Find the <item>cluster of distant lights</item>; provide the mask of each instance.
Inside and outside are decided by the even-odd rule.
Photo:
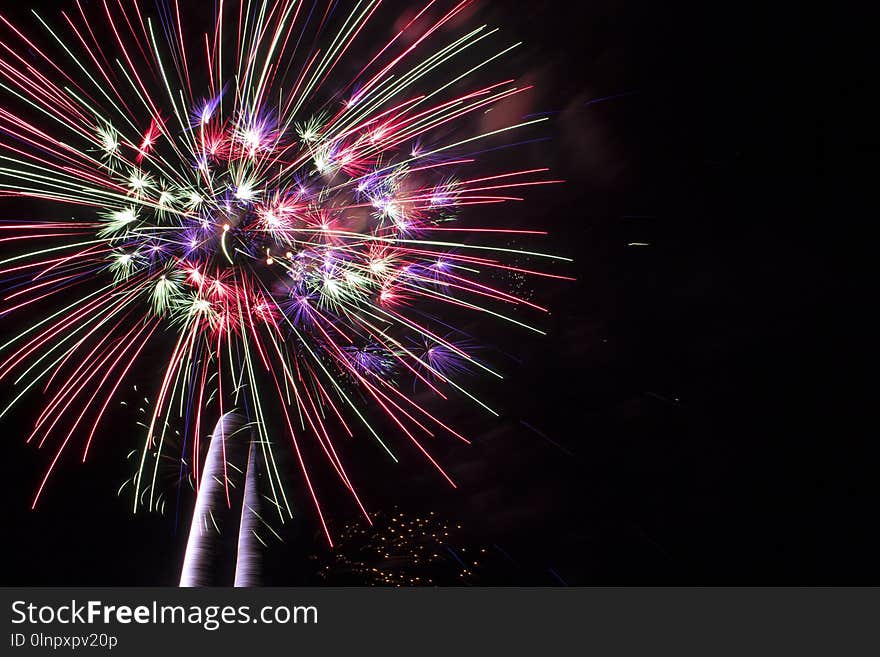
[[[416,574],[436,569],[440,565],[453,568],[456,583],[465,584],[473,583],[481,564],[479,560],[467,554],[468,548],[460,546],[456,537],[463,526],[441,519],[436,513],[409,515],[398,511],[386,518],[379,514],[374,517],[372,526],[364,528],[363,523],[348,523],[339,533],[339,545],[330,555],[331,562],[321,567],[320,576],[326,581],[333,582],[341,575],[349,575],[370,586],[426,586],[451,582],[437,582],[430,576]],[[482,556],[488,551],[485,547],[474,550]]]

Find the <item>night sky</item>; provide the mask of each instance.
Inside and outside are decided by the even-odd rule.
[[[492,422],[464,404],[444,412],[446,417],[466,429],[474,445],[446,444],[437,454],[461,486],[453,491],[415,453],[393,468],[371,443],[352,447],[364,499],[374,511],[432,512],[461,525],[460,545],[489,549],[493,557],[471,583],[503,585],[672,584],[850,584],[877,582],[877,452],[860,417],[867,402],[853,384],[866,373],[856,309],[866,302],[847,272],[864,264],[852,252],[845,270],[835,256],[845,219],[856,211],[843,189],[877,150],[877,140],[853,129],[844,90],[860,83],[852,69],[827,76],[830,65],[790,25],[787,15],[750,14],[737,3],[700,8],[632,0],[555,3],[485,2],[481,15],[527,46],[510,61],[535,88],[523,113],[552,111],[548,141],[526,147],[525,161],[547,163],[568,184],[530,193],[511,221],[552,232],[540,247],[575,259],[567,270],[578,282],[533,285],[534,297],[552,308],[544,337],[525,335],[494,323],[465,327],[494,344],[484,355],[506,373],[505,381],[472,381],[504,413]],[[5,552],[0,583],[7,585],[176,585],[188,522],[185,501],[180,515],[130,514],[130,500],[115,493],[132,469],[125,456],[142,439],[128,415],[114,413],[88,463],[62,462],[37,512],[28,507],[51,452],[23,444],[38,397],[1,423],[0,472]],[[318,570],[332,559],[305,498],[293,484],[297,516],[268,554],[266,579],[272,584],[321,584]],[[358,518],[340,492],[339,504],[330,503],[336,530]],[[36,29],[24,10],[3,8],[2,13]],[[10,216],[35,206],[2,201]],[[22,1],[30,7],[61,7],[63,2]],[[156,373],[145,367],[138,379],[147,384]],[[441,568],[438,583],[454,583]],[[0,332],[13,329],[0,318]]]

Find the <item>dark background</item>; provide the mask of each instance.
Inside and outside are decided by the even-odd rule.
[[[453,492],[419,466],[362,478],[372,508],[436,512],[461,523],[464,544],[490,546],[497,556],[477,584],[877,584],[877,455],[862,417],[869,401],[859,385],[866,372],[861,310],[872,298],[858,289],[868,261],[858,254],[867,237],[847,227],[872,221],[860,214],[851,183],[864,179],[877,149],[876,131],[857,128],[873,111],[856,96],[868,83],[855,66],[869,46],[856,34],[831,50],[828,41],[846,21],[823,17],[821,32],[805,28],[806,15],[714,2],[709,8],[634,0],[602,0],[582,3],[488,3],[487,19],[528,45],[519,62],[537,88],[533,111],[553,110],[552,139],[539,147],[566,185],[531,197],[529,222],[552,231],[546,249],[571,256],[576,283],[537,288],[535,296],[552,307],[547,338],[513,341],[507,379],[493,386],[493,399],[505,412],[496,424],[483,423],[473,447],[449,448],[441,457],[462,485]],[[2,424],[0,476],[4,534],[2,584],[175,584],[187,525],[176,531],[172,516],[130,515],[128,499],[114,496],[127,472],[124,457],[134,438],[132,426],[112,424],[112,442],[84,465],[68,464],[36,513],[28,505],[48,455],[23,444],[18,415]],[[313,575],[328,556],[306,504],[270,560],[272,584],[319,583]]]

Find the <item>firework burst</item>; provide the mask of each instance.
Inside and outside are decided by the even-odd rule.
[[[497,44],[499,32],[486,26],[461,27],[468,2],[428,2],[397,22],[391,39],[367,49],[364,35],[376,29],[382,1],[219,0],[209,26],[190,22],[176,0],[163,0],[151,16],[133,0],[101,0],[89,10],[76,0],[56,24],[34,13],[39,38],[0,15],[0,85],[6,99],[0,109],[0,193],[76,208],[76,220],[4,221],[0,241],[30,246],[0,261],[5,288],[3,313],[22,313],[29,326],[3,343],[0,375],[19,386],[0,418],[28,392],[45,395],[29,441],[53,446],[54,456],[33,498],[36,504],[60,456],[77,445],[84,460],[117,391],[149,353],[164,351],[132,486],[133,508],[154,506],[158,463],[167,448],[192,465],[191,481],[200,482],[206,451],[202,435],[232,410],[247,416],[255,434],[253,454],[266,474],[266,500],[282,522],[292,514],[277,450],[291,450],[327,538],[331,539],[310,469],[309,456],[319,452],[369,521],[338,444],[342,437],[372,438],[395,462],[398,439],[416,446],[450,485],[454,481],[430,453],[425,439],[438,435],[467,441],[398,384],[406,376],[439,399],[461,394],[489,413],[496,412],[465,388],[458,375],[469,370],[499,376],[435,317],[447,306],[538,332],[518,311],[545,309],[493,283],[499,273],[564,279],[542,267],[519,267],[521,259],[552,263],[563,258],[512,247],[508,240],[540,232],[474,226],[475,206],[519,201],[522,189],[556,183],[543,168],[480,169],[480,144],[547,120],[529,117],[489,130],[474,129],[482,114],[529,89],[510,79],[485,79],[488,69],[519,44]],[[175,421],[183,427],[179,438],[168,435]],[[376,413],[395,433],[377,427]]]

